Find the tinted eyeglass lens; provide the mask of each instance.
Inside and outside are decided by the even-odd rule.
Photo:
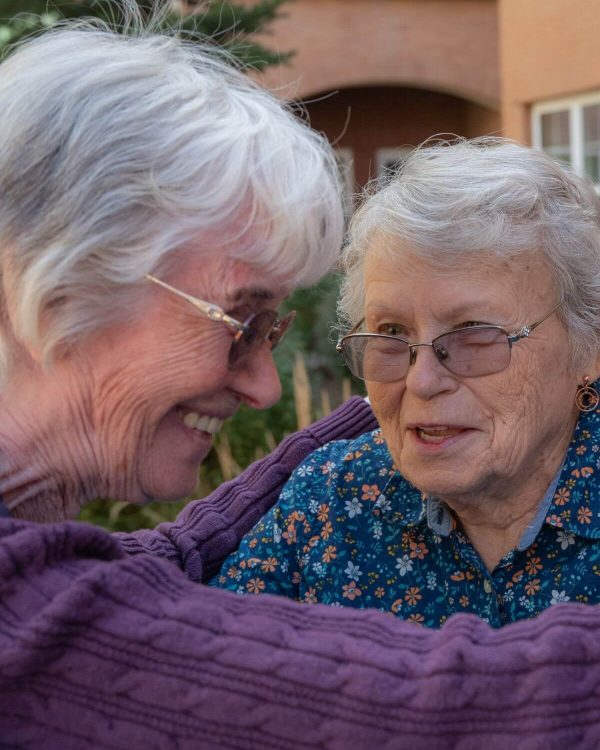
[[[436,338],[432,343],[433,349],[441,364],[454,374],[466,377],[482,376],[502,371],[510,364],[511,352],[510,344],[506,334],[502,329],[491,326],[481,326],[452,331]],[[401,339],[371,334],[353,334],[341,341],[342,353],[351,372],[359,378],[375,382],[386,383],[396,382],[406,377],[410,364],[410,346]]]
[[[261,345],[269,336],[277,317],[276,311],[270,310],[266,310],[249,317],[243,322],[247,329],[241,336],[233,341],[231,347],[229,355],[229,367],[232,368],[242,359]]]
[[[438,337],[432,342],[434,351],[439,360],[450,372],[465,377],[486,375],[502,371],[509,365],[511,356],[510,344],[506,334],[501,328],[483,326],[462,329],[450,332]]]
[[[410,351],[408,345],[401,340],[382,336],[354,335],[349,337],[342,342],[342,352],[348,366],[352,373],[359,378],[379,382],[393,382],[403,378],[407,374],[410,358]]]
[[[279,344],[290,327],[296,315],[296,311],[291,311],[282,318],[282,319],[275,323],[268,335],[268,339],[272,350]]]

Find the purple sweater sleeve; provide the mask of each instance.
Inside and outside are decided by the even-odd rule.
[[[131,555],[146,553],[165,558],[179,566],[192,581],[209,580],[217,573],[224,559],[237,548],[242,538],[275,503],[283,486],[296,466],[309,454],[326,443],[336,439],[351,438],[376,428],[377,423],[370,407],[364,399],[354,396],[329,415],[306,429],[287,437],[273,453],[252,465],[237,478],[224,484],[206,498],[188,504],[174,523],[164,523],[151,530],[142,530],[129,534],[115,534],[125,551]]]
[[[76,750],[167,750],[305,750],[325,747],[332,750],[467,750],[600,748],[600,609],[571,604],[554,606],[537,618],[493,630],[471,615],[455,615],[438,631],[422,628],[378,612],[300,604],[274,596],[244,597],[191,582],[175,565],[152,555],[126,556],[111,535],[85,524],[68,523],[44,526],[0,519],[0,746],[13,749]]]

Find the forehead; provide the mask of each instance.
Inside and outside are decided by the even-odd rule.
[[[285,281],[272,275],[267,270],[259,268],[243,261],[230,257],[223,253],[188,253],[179,257],[175,265],[173,278],[177,277],[181,288],[190,294],[224,305],[241,305],[245,304],[258,305],[266,302],[282,300],[291,290]]]
[[[373,243],[366,254],[364,269],[365,293],[368,306],[387,305],[391,304],[395,307],[413,306],[420,303],[446,309],[468,306],[473,302],[481,303],[494,309],[499,305],[504,310],[538,302],[546,304],[554,300],[554,287],[552,275],[542,254],[538,252],[531,252],[509,258],[501,258],[488,252],[476,253],[453,253],[444,264],[434,264],[419,256],[408,247],[390,247],[389,242],[384,245]]]

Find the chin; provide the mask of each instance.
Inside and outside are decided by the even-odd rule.
[[[163,467],[163,471],[160,476],[147,477],[140,482],[140,487],[143,504],[154,501],[174,502],[184,499],[194,492],[198,484],[198,474],[200,466],[200,461],[192,467],[188,465],[175,467],[168,470]]]
[[[429,496],[433,496],[442,499],[446,497],[467,495],[476,490],[475,483],[468,480],[463,474],[459,474],[454,481],[449,476],[447,471],[441,472],[442,476],[436,476],[436,472],[428,472],[423,470],[417,471],[413,471],[409,470],[401,472],[408,481],[421,492]]]
[[[157,488],[153,494],[152,500],[167,502],[176,502],[182,500],[192,494],[197,486],[198,482],[197,472],[193,479],[186,483],[185,484],[179,481],[176,486]]]
[[[147,454],[138,473],[138,485],[146,501],[151,500],[174,502],[190,496],[198,486],[198,477],[200,468],[212,446],[212,441],[206,436],[191,446],[178,435],[173,435],[170,440],[161,440],[160,444],[155,444],[151,453]]]

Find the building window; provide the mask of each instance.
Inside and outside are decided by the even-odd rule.
[[[600,92],[583,96],[537,104],[532,109],[532,139],[534,147],[544,151],[553,157],[569,163],[577,174],[590,177],[600,187]]]
[[[376,151],[376,177],[380,185],[384,185],[398,172],[409,153],[413,150],[411,146],[405,146],[396,148],[381,148]]]

